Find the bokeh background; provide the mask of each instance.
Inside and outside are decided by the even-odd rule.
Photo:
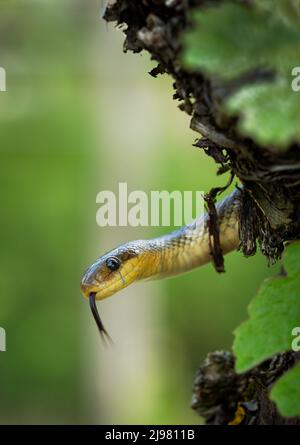
[[[0,65],[7,71],[7,92],[0,92],[0,179],[1,183],[0,256],[0,324],[7,332],[7,351],[0,354],[0,423],[43,423],[100,424],[104,423],[181,424],[199,423],[200,419],[189,408],[194,373],[208,352],[232,347],[233,329],[247,317],[247,305],[263,279],[272,272],[260,254],[247,260],[236,252],[226,257],[226,274],[217,275],[210,264],[178,278],[141,284],[129,288],[100,305],[100,312],[115,344],[112,348],[103,346],[88,307],[79,290],[80,275],[96,257],[126,240],[151,237],[170,231],[172,228],[101,228],[96,225],[96,194],[102,190],[118,191],[118,182],[127,182],[129,190],[209,190],[212,186],[223,185],[228,178],[217,177],[215,163],[191,145],[197,136],[189,128],[189,121],[172,100],[172,81],[164,76],[154,79],[147,75],[153,64],[147,55],[122,54],[122,31],[101,21],[101,0],[0,0]]]

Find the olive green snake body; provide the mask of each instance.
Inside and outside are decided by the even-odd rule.
[[[81,289],[84,296],[90,299],[91,308],[101,333],[106,333],[96,309],[95,300],[102,300],[116,293],[131,284],[144,279],[166,277],[183,273],[212,261],[211,242],[211,235],[209,229],[209,215],[205,213],[192,223],[171,233],[154,239],[131,241],[121,245],[97,259],[87,270],[81,279]],[[241,190],[237,188],[228,196],[216,205],[219,229],[219,241],[223,255],[239,247],[239,219],[241,204]]]

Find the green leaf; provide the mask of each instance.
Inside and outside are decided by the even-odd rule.
[[[255,68],[262,67],[273,68],[282,73],[290,73],[292,68],[299,65],[300,47],[300,28],[290,26],[278,18],[276,14],[264,13],[257,9],[242,6],[237,4],[227,3],[219,7],[196,11],[193,16],[195,27],[185,35],[185,45],[184,62],[190,68],[202,70],[211,75],[217,75],[222,78],[233,78]]]
[[[239,116],[238,127],[241,133],[252,138],[261,145],[271,145],[275,148],[285,148],[293,142],[300,142],[300,92],[293,91],[292,86],[293,79],[292,72],[293,68],[300,65],[300,0],[279,0],[275,3],[270,0],[257,0],[251,8],[234,3],[226,3],[216,7],[196,10],[193,15],[194,26],[186,35],[184,41],[184,63],[190,69],[199,70],[208,76],[221,79],[225,82],[260,68],[267,68],[273,70],[276,75],[275,79],[266,83],[249,84],[242,87],[226,100],[223,109],[226,114]]]
[[[264,146],[269,146],[274,144],[278,149],[283,149],[291,142],[300,141],[300,93],[292,91],[290,83],[283,79],[271,85],[264,84],[245,87],[239,91],[228,100],[225,106],[225,110],[231,115],[239,115],[238,128],[242,134],[246,134],[256,140],[256,142]]]
[[[284,376],[279,379],[274,386],[271,392],[271,398],[276,404],[280,412],[284,416],[289,417],[298,416],[300,413],[300,364],[297,364],[294,368],[284,374]]]
[[[274,0],[255,0],[256,6],[261,10],[266,11],[276,17],[277,19],[282,21],[283,23],[298,27],[299,26],[300,12],[300,0],[277,0],[274,3]]]
[[[287,276],[282,276],[269,279],[263,284],[256,297],[252,301],[249,306],[249,319],[236,329],[233,349],[237,359],[236,366],[237,372],[243,372],[257,365],[266,359],[278,353],[290,350],[293,338],[292,333],[293,328],[300,325],[300,242],[295,242],[289,246],[286,250],[284,263]]]

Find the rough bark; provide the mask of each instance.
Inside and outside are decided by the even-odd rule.
[[[299,238],[300,233],[299,214],[300,186],[300,151],[298,146],[292,145],[283,153],[278,153],[271,147],[260,147],[252,139],[241,136],[237,130],[237,119],[230,119],[222,113],[222,103],[228,95],[245,84],[256,82],[262,79],[272,80],[274,74],[268,70],[256,70],[230,82],[223,82],[215,78],[208,78],[199,73],[187,71],[183,68],[180,58],[182,47],[181,39],[183,31],[190,26],[189,11],[196,7],[200,8],[216,2],[212,0],[118,0],[107,8],[104,15],[105,20],[116,22],[118,26],[122,26],[125,34],[124,50],[133,52],[148,51],[157,64],[150,74],[155,77],[164,73],[174,77],[174,99],[179,102],[179,108],[191,116],[190,127],[201,135],[194,145],[204,150],[206,154],[212,157],[218,165],[218,174],[230,171],[232,176],[238,178],[243,187],[244,193],[243,206],[240,217],[240,248],[244,255],[249,256],[255,254],[257,244],[270,263],[275,262],[280,257],[284,247],[284,242]],[[281,418],[267,397],[265,378],[262,373],[263,365],[252,372],[241,377],[234,373],[232,356],[225,353],[209,356],[200,371],[195,384],[195,409],[211,423],[225,423],[231,419],[236,409],[238,402],[243,403],[247,410],[251,412],[249,401],[238,388],[254,385],[255,414],[248,423],[279,423],[290,422]],[[232,382],[230,392],[219,391],[218,384],[214,391],[216,398],[221,397],[223,403],[206,407],[207,401],[199,391],[203,376],[209,368],[210,360],[220,359],[223,367],[219,368],[220,380],[229,378]],[[274,357],[275,362],[281,359],[282,367],[274,373],[269,369],[264,373],[277,377],[283,368],[289,368],[294,359],[291,353]],[[215,188],[206,200],[212,216],[214,214]],[[222,257],[214,251],[216,270],[223,271]],[[218,228],[212,226],[212,233]],[[242,4],[249,0],[240,0]]]
[[[202,365],[197,371],[194,382],[193,389],[192,407],[198,414],[204,418],[207,424],[218,425],[238,425],[242,424],[249,425],[300,425],[300,418],[283,418],[278,412],[273,402],[269,400],[268,394],[274,382],[300,358],[296,353],[289,352],[284,354],[280,354],[248,372],[243,374],[237,374],[234,369],[234,358],[230,352],[219,351],[209,354]]]

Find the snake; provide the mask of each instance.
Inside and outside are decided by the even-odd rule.
[[[81,280],[81,291],[84,297],[89,299],[91,310],[101,335],[110,339],[97,310],[96,301],[104,300],[132,284],[142,280],[162,278],[181,274],[213,261],[212,248],[212,236],[210,228],[210,216],[207,210],[190,224],[180,228],[168,234],[152,239],[130,241],[123,244],[99,257],[84,273]],[[241,188],[236,188],[232,193],[217,203],[215,207],[217,215],[219,243],[223,255],[239,248],[240,242],[239,234],[240,230],[240,215],[242,199],[242,192]]]

